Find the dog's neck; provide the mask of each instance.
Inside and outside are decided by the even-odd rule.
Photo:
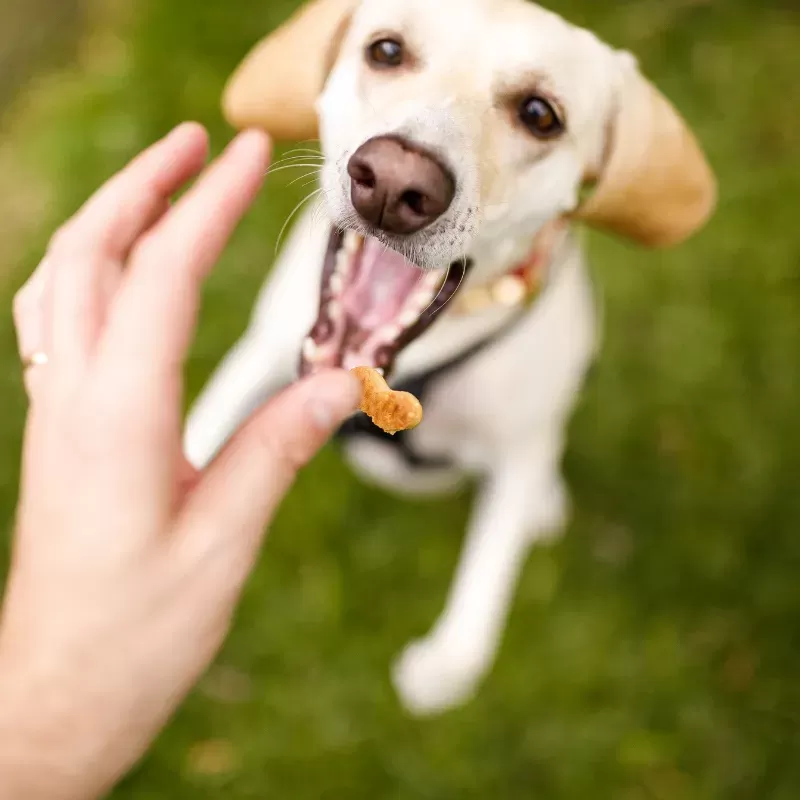
[[[402,378],[428,370],[456,357],[483,341],[495,339],[517,324],[515,320],[523,319],[537,309],[539,295],[544,302],[549,287],[561,279],[562,267],[572,262],[578,246],[572,234],[570,226],[553,220],[528,238],[497,244],[492,250],[475,249],[471,257],[475,262],[464,285],[452,302],[442,310],[441,315],[433,327],[399,354],[395,371],[396,378]],[[457,302],[460,295],[464,299],[471,292],[479,292],[494,285],[505,276],[513,275],[519,266],[531,262],[536,264],[536,270],[543,280],[539,294],[531,296],[522,308],[513,304],[492,303],[466,313],[461,312]]]

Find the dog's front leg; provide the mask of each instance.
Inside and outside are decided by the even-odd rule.
[[[313,207],[308,210],[292,233],[269,281],[263,289],[254,310],[248,330],[223,361],[190,411],[184,435],[184,450],[187,458],[197,469],[206,466],[234,432],[260,404],[296,379],[303,340],[312,327],[319,304],[319,282],[330,229],[323,221],[320,209]]]
[[[561,439],[559,431],[539,437],[533,449],[505,458],[489,476],[481,493],[468,531],[466,545],[446,607],[433,630],[427,637],[409,646],[395,666],[394,681],[401,698],[408,710],[417,714],[436,713],[464,703],[469,699],[492,664],[502,635],[516,584],[530,546],[558,532],[565,523],[566,499],[559,472]]]
[[[184,451],[188,460],[198,469],[205,467],[236,430],[259,405],[289,383],[292,377],[291,351],[283,351],[270,343],[268,336],[262,336],[259,331],[248,331],[228,354],[191,410],[187,422],[184,437]]]

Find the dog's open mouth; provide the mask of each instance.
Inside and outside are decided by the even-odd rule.
[[[347,369],[364,366],[380,369],[388,376],[399,352],[429,328],[438,313],[458,291],[469,265],[468,261],[458,262],[443,270],[423,271],[375,239],[353,232],[334,229],[331,235],[323,269],[318,319],[304,343],[300,368],[301,376],[323,369],[337,367]]]

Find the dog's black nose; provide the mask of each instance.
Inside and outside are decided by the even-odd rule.
[[[455,193],[455,182],[449,171],[430,153],[397,137],[381,136],[369,140],[354,153],[348,164],[348,173],[351,179],[351,197],[354,208],[365,221],[388,233],[402,235],[413,234],[435,221],[451,206]]]

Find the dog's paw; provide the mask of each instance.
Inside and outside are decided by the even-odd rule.
[[[436,638],[429,638],[410,644],[396,662],[393,671],[393,681],[397,692],[405,708],[414,715],[424,716],[442,713],[462,705],[472,699],[485,672],[486,660],[481,654]]]

